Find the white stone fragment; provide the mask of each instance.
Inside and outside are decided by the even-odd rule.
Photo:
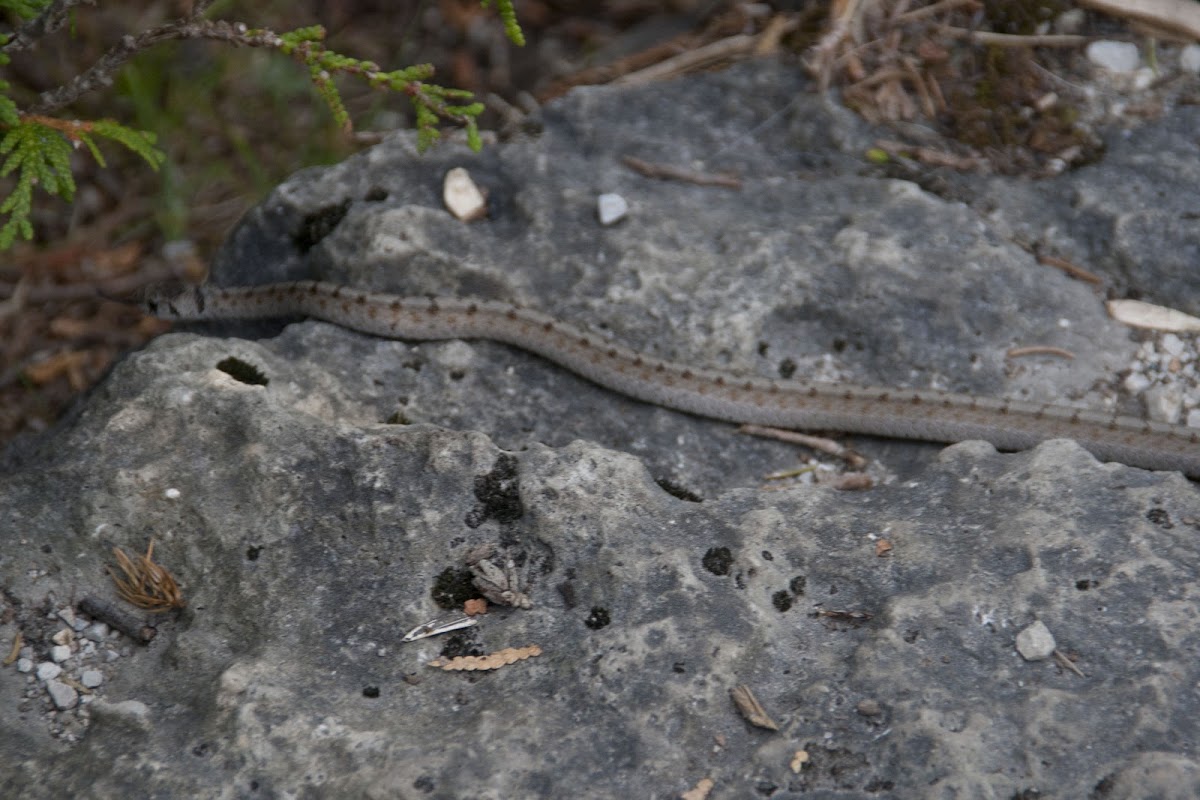
[[[1050,657],[1056,649],[1056,642],[1047,627],[1040,620],[1035,622],[1019,633],[1016,638],[1016,648],[1020,655],[1028,661],[1035,661],[1044,660]]]
[[[610,226],[624,218],[628,212],[628,203],[621,195],[613,193],[600,194],[597,200],[597,212],[600,223],[605,226]]]
[[[86,687],[91,688],[95,688],[101,685],[104,679],[103,673],[98,670],[84,670],[80,677],[80,683]]]
[[[52,636],[52,641],[59,645],[69,645],[74,639],[73,631],[68,629],[61,629]]]
[[[1142,91],[1149,88],[1159,77],[1155,71],[1149,67],[1143,67],[1135,70],[1132,87],[1136,91]]]
[[[164,491],[164,495],[166,499],[174,500],[179,498],[181,496],[181,492],[176,488],[168,488]]]
[[[52,680],[47,683],[46,688],[52,700],[57,708],[61,710],[67,710],[73,708],[77,705],[79,696],[77,691],[69,685],[55,680]]]
[[[1190,44],[1182,48],[1180,55],[1180,67],[1184,70],[1196,74],[1200,74],[1200,45],[1196,44]]]
[[[94,642],[103,642],[109,632],[106,623],[98,622],[90,625],[84,632],[84,637]]]
[[[1200,428],[1200,408],[1196,408],[1189,411],[1186,418],[1186,425],[1190,427]]]
[[[1178,332],[1191,332],[1200,331],[1200,318],[1195,317],[1174,309],[1140,301],[1123,299],[1108,301],[1106,307],[1112,317],[1122,323],[1136,327]]]
[[[1164,352],[1171,356],[1177,357],[1183,354],[1185,345],[1182,339],[1173,333],[1168,333],[1162,336],[1161,345]]]
[[[1097,67],[1116,73],[1131,73],[1139,67],[1140,57],[1137,46],[1133,43],[1107,40],[1091,42],[1086,49],[1087,58]]]
[[[71,648],[66,645],[56,645],[50,649],[50,657],[55,662],[61,662],[67,660],[71,655]]]
[[[1176,386],[1168,386],[1158,385],[1147,390],[1143,396],[1146,404],[1147,416],[1152,420],[1177,425],[1182,417],[1183,409],[1183,399],[1181,391]]]
[[[34,667],[34,662],[29,658],[19,658],[16,664],[18,672],[24,673],[28,673],[32,671]]]
[[[449,170],[445,176],[443,188],[443,201],[448,210],[458,219],[467,222],[482,218],[486,213],[486,194],[474,182],[466,170],[460,167]]]
[[[1079,34],[1083,29],[1086,22],[1086,12],[1082,9],[1074,8],[1060,14],[1055,21],[1054,27],[1056,32],[1060,34]]]
[[[1132,394],[1137,395],[1146,390],[1151,384],[1151,380],[1146,376],[1139,372],[1131,372],[1125,379],[1123,383],[1126,390]]]
[[[57,611],[57,615],[62,621],[68,625],[73,625],[76,619],[73,609],[70,607],[65,607]]]
[[[39,680],[44,681],[48,681],[56,678],[62,673],[62,668],[56,664],[51,662],[42,662],[37,667],[36,675]]]

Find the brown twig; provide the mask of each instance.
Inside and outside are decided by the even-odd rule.
[[[1103,278],[1067,260],[1056,256],[1037,254],[1037,260],[1041,264],[1058,268],[1074,278],[1096,285],[1104,284]]]
[[[1193,39],[1200,39],[1200,5],[1192,0],[1080,0],[1078,5],[1115,16],[1132,19],[1184,34]]]
[[[1006,357],[1012,358],[1033,355],[1054,355],[1063,357],[1067,359],[1074,359],[1075,355],[1071,352],[1063,348],[1052,346],[1024,346],[1009,349],[1006,353]]]
[[[758,37],[753,35],[740,34],[722,39],[689,51],[684,52],[636,72],[627,74],[613,81],[610,85],[619,86],[638,86],[660,81],[702,68],[730,59],[749,56],[754,52]]]
[[[973,10],[981,5],[979,0],[939,0],[939,2],[897,15],[892,20],[893,24],[903,25],[932,17],[942,13],[952,11],[962,7],[968,7]]]
[[[701,185],[716,186],[734,189],[742,189],[741,179],[729,173],[702,173],[678,167],[648,162],[632,156],[622,156],[622,163],[641,174],[648,177],[666,180],[676,180]]]
[[[831,439],[809,435],[795,431],[765,426],[745,424],[738,428],[739,433],[774,439],[794,444],[798,444],[842,459],[855,468],[860,468],[866,465],[866,460],[856,452]]]
[[[939,30],[950,37],[969,40],[978,44],[1002,47],[1078,47],[1086,44],[1093,39],[1087,36],[1064,34],[1021,35],[982,31],[978,31],[950,26],[942,26]]]
[[[11,298],[20,290],[24,292],[22,296],[25,302],[62,301],[89,298],[100,296],[118,296],[128,294],[146,286],[176,280],[180,277],[175,270],[165,269],[153,269],[92,283],[56,284],[42,284],[23,286],[23,280],[15,283],[0,281],[0,298]]]
[[[876,140],[876,147],[892,156],[909,156],[923,163],[935,166],[946,166],[963,171],[979,169],[984,166],[984,161],[980,158],[968,156],[962,156],[928,147],[908,145],[904,143],[891,140]]]

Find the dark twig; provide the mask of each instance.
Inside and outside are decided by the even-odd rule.
[[[68,105],[88,92],[111,85],[114,73],[136,54],[162,42],[180,39],[210,39],[229,42],[233,44],[259,47],[266,46],[273,47],[279,45],[279,38],[275,33],[265,31],[250,35],[244,25],[220,21],[210,21],[188,18],[147,30],[137,35],[126,35],[90,68],[59,88],[45,92],[39,97],[39,103],[28,111],[32,114],[48,114]]]
[[[85,596],[78,603],[79,610],[93,619],[104,623],[126,635],[135,641],[144,644],[148,643],[155,637],[157,632],[155,628],[147,624],[137,616],[130,614],[112,604],[91,596]]]
[[[111,278],[102,281],[70,284],[42,284],[28,285],[22,298],[23,302],[40,302],[73,300],[100,296],[110,298],[128,294],[146,286],[176,280],[181,277],[175,270],[164,269],[147,269],[128,275]],[[16,294],[21,284],[0,281],[0,298],[9,298]]]
[[[19,52],[28,49],[43,37],[58,30],[66,23],[71,8],[80,4],[95,5],[95,0],[54,0],[41,14],[23,24],[0,50],[8,54]]]

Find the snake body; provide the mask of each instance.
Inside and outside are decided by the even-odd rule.
[[[500,302],[453,298],[414,298],[364,291],[322,282],[306,281],[233,288],[196,287],[172,296],[146,300],[146,307],[154,315],[173,320],[253,319],[306,316],[376,336],[411,340],[484,339],[505,343],[536,354],[606,388],[652,404],[715,419],[804,430],[832,431],[948,443],[980,438],[1003,450],[1022,450],[1054,437],[1073,439],[1100,459],[1155,470],[1176,470],[1200,480],[1200,429],[1069,407],[926,390],[877,388],[845,384],[752,378],[665,361],[614,343],[605,337],[537,311]]]

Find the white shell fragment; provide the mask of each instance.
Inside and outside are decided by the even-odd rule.
[[[475,617],[455,616],[450,618],[434,619],[417,626],[404,635],[400,642],[405,643],[477,625],[478,621]]]
[[[1116,320],[1129,326],[1174,332],[1200,332],[1200,319],[1175,309],[1135,300],[1113,300],[1106,303],[1109,314]]]
[[[1019,654],[1027,661],[1038,661],[1050,658],[1056,648],[1056,643],[1053,636],[1043,622],[1039,620],[1030,625],[1017,635],[1015,645]]]
[[[450,169],[446,174],[443,187],[443,201],[448,210],[461,221],[468,222],[481,218],[487,213],[486,192],[478,187],[463,167]]]
[[[597,202],[597,212],[600,223],[605,226],[610,226],[624,218],[628,212],[628,203],[621,195],[613,193],[606,193],[599,195]]]

